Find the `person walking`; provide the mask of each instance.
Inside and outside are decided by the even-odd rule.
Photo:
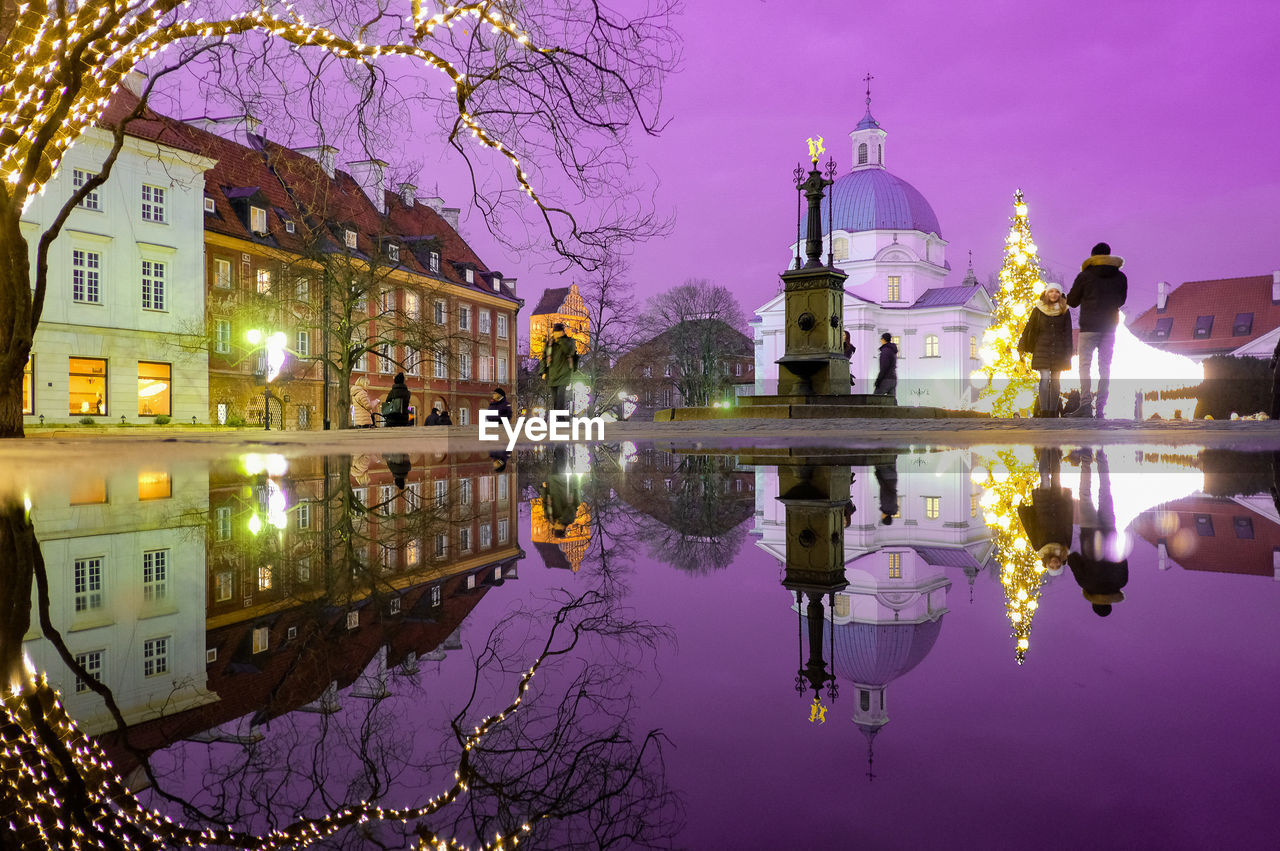
[[[400,427],[407,426],[409,421],[409,408],[411,400],[410,392],[407,387],[403,373],[397,373],[394,378],[393,385],[386,398],[382,407],[382,412],[385,425],[389,427]]]
[[[1017,346],[1019,352],[1031,355],[1031,368],[1039,373],[1040,379],[1036,417],[1058,418],[1061,408],[1060,373],[1069,368],[1072,354],[1072,335],[1071,318],[1063,297],[1061,284],[1049,282],[1031,312]]]
[[[488,406],[489,410],[496,411],[500,420],[510,423],[512,418],[512,408],[506,396],[505,390],[501,387],[494,387],[491,396],[491,400]]]
[[[851,341],[851,335],[849,330],[843,331],[842,347],[845,357],[849,359],[852,368],[852,355],[856,352],[856,348]],[[853,386],[856,382],[851,369],[850,380],[850,385]]]
[[[896,369],[898,348],[892,341],[892,336],[886,332],[881,335],[881,345],[879,349],[879,371],[875,380],[874,395],[883,395],[892,397],[896,404],[896,396],[897,376]]]
[[[373,415],[373,406],[368,391],[368,379],[364,376],[360,376],[356,381],[351,392],[351,396],[353,407],[353,427],[360,428],[372,428],[374,424]]]
[[[1104,241],[1094,246],[1089,257],[1082,264],[1082,271],[1077,275],[1067,296],[1068,307],[1079,307],[1079,361],[1082,407],[1090,402],[1092,384],[1091,373],[1095,352],[1098,360],[1099,381],[1096,395],[1093,399],[1093,416],[1103,420],[1110,384],[1110,371],[1120,307],[1124,305],[1127,297],[1127,276],[1120,270],[1124,260],[1111,254],[1111,247]]]
[[[546,381],[551,391],[551,411],[562,410],[570,413],[569,389],[572,373],[577,369],[579,359],[575,340],[566,334],[563,323],[554,323],[552,334],[544,349],[542,366],[540,374],[541,378]]]

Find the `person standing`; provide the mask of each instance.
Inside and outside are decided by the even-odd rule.
[[[552,400],[550,407],[551,411],[561,410],[573,413],[569,409],[569,387],[573,372],[577,369],[579,358],[575,340],[566,334],[563,323],[554,323],[551,338],[544,348],[541,378],[546,381],[551,391]]]
[[[353,427],[360,428],[372,428],[374,423],[373,418],[373,406],[368,391],[368,379],[364,376],[360,376],[356,381],[351,392],[351,397],[353,405]]]
[[[1079,362],[1082,405],[1088,404],[1092,386],[1091,374],[1095,351],[1098,359],[1099,381],[1093,408],[1095,418],[1103,419],[1110,383],[1110,371],[1120,307],[1124,305],[1127,297],[1127,277],[1120,269],[1124,262],[1122,258],[1111,255],[1111,248],[1106,242],[1100,242],[1094,246],[1089,257],[1082,264],[1082,271],[1077,275],[1067,296],[1068,307],[1079,307]]]
[[[875,380],[874,395],[884,395],[892,397],[896,404],[896,397],[897,375],[896,370],[898,347],[893,343],[891,335],[886,332],[881,335],[881,345],[879,349],[879,371]]]
[[[1050,575],[1059,575],[1068,561],[1070,546],[1074,533],[1073,523],[1074,505],[1071,490],[1061,487],[1060,478],[1062,451],[1058,447],[1037,448],[1040,477],[1039,487],[1032,490],[1030,502],[1025,501],[1017,506],[1018,515],[1033,552],[1039,556],[1041,563]]]
[[[856,348],[851,341],[851,335],[849,330],[843,331],[842,347],[845,357],[849,359],[852,367],[852,355],[856,352]],[[853,386],[856,382],[851,369],[850,380],[850,385]]]
[[[1081,451],[1079,551],[1069,554],[1068,565],[1085,598],[1097,616],[1106,617],[1112,613],[1114,605],[1125,600],[1123,589],[1128,582],[1127,542],[1124,535],[1116,528],[1115,511],[1109,475],[1109,465],[1105,450],[1099,448],[1096,452],[1086,449]],[[1095,461],[1099,482],[1098,503],[1093,502],[1092,478]]]
[[[1270,362],[1270,366],[1273,372],[1272,393],[1269,414],[1271,419],[1280,419],[1280,368],[1280,340],[1278,340]]]
[[[1057,418],[1060,414],[1061,400],[1059,382],[1060,373],[1069,367],[1072,354],[1072,337],[1071,318],[1063,297],[1061,284],[1050,282],[1035,304],[1017,345],[1019,352],[1031,355],[1031,368],[1040,374],[1037,417]]]
[[[506,395],[505,390],[501,387],[494,387],[491,396],[491,400],[488,406],[489,410],[496,411],[500,420],[510,423],[513,415],[512,409]]]
[[[397,373],[394,378],[393,386],[386,397],[383,414],[385,425],[389,427],[400,427],[407,426],[409,421],[409,410],[411,399],[410,392],[407,387],[403,373]]]

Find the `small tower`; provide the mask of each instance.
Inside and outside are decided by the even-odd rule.
[[[886,133],[871,113],[870,81],[875,78],[868,73],[864,79],[867,86],[866,93],[866,113],[851,133],[853,170],[872,168],[884,168],[884,152]]]

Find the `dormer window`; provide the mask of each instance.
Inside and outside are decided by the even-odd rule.
[[[492,277],[492,282],[494,292],[501,292],[502,280],[502,276],[495,273]]]
[[[467,268],[465,271],[465,279],[468,284],[473,284],[475,281],[475,274],[473,269]]]
[[[250,209],[250,228],[253,233],[263,234],[267,232],[267,219],[266,210],[260,207],[252,206]]]
[[[429,253],[428,264],[429,271],[433,273],[440,273],[440,253],[433,251]]]
[[[1211,336],[1214,318],[1214,315],[1203,315],[1197,317],[1193,337],[1195,339],[1203,339]]]
[[[344,242],[347,248],[354,249],[357,247],[357,236],[355,231],[351,229],[344,229]]]
[[[1251,334],[1254,313],[1249,313],[1240,313],[1236,315],[1233,325],[1233,336],[1247,336]]]
[[[295,224],[292,220],[285,220],[285,229],[287,233],[291,234],[295,233],[296,229]]]
[[[387,255],[390,261],[396,263],[400,263],[400,247],[396,244],[392,243],[387,245]]]
[[[216,206],[215,199],[207,197],[203,198],[203,208],[205,213],[216,213]]]

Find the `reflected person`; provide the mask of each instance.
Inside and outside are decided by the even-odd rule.
[[[564,538],[568,528],[575,521],[580,500],[580,492],[578,486],[578,477],[570,472],[567,452],[563,445],[556,445],[552,454],[552,471],[547,480],[542,482],[540,488],[542,510],[555,538]]]
[[[1042,564],[1050,575],[1060,575],[1068,556],[1073,535],[1073,499],[1071,491],[1060,486],[1061,449],[1054,447],[1037,449],[1040,477],[1039,486],[1032,490],[1030,503],[1018,504],[1017,511],[1033,551],[1039,556]]]
[[[1068,562],[1074,578],[1097,616],[1104,617],[1111,615],[1113,605],[1126,599],[1122,591],[1128,581],[1128,566],[1123,549],[1123,537],[1116,529],[1115,513],[1110,484],[1108,460],[1104,450],[1098,449],[1095,455],[1085,448],[1081,453],[1080,550],[1069,555]],[[1095,508],[1092,498],[1092,480],[1095,463],[1098,480],[1098,501]]]
[[[874,474],[879,490],[879,508],[881,516],[881,525],[890,526],[894,517],[898,514],[900,509],[898,494],[898,476],[895,457],[893,464],[876,464]]]
[[[409,454],[399,453],[383,455],[383,459],[394,478],[394,483],[399,490],[404,490],[406,486],[406,479],[412,468]]]

